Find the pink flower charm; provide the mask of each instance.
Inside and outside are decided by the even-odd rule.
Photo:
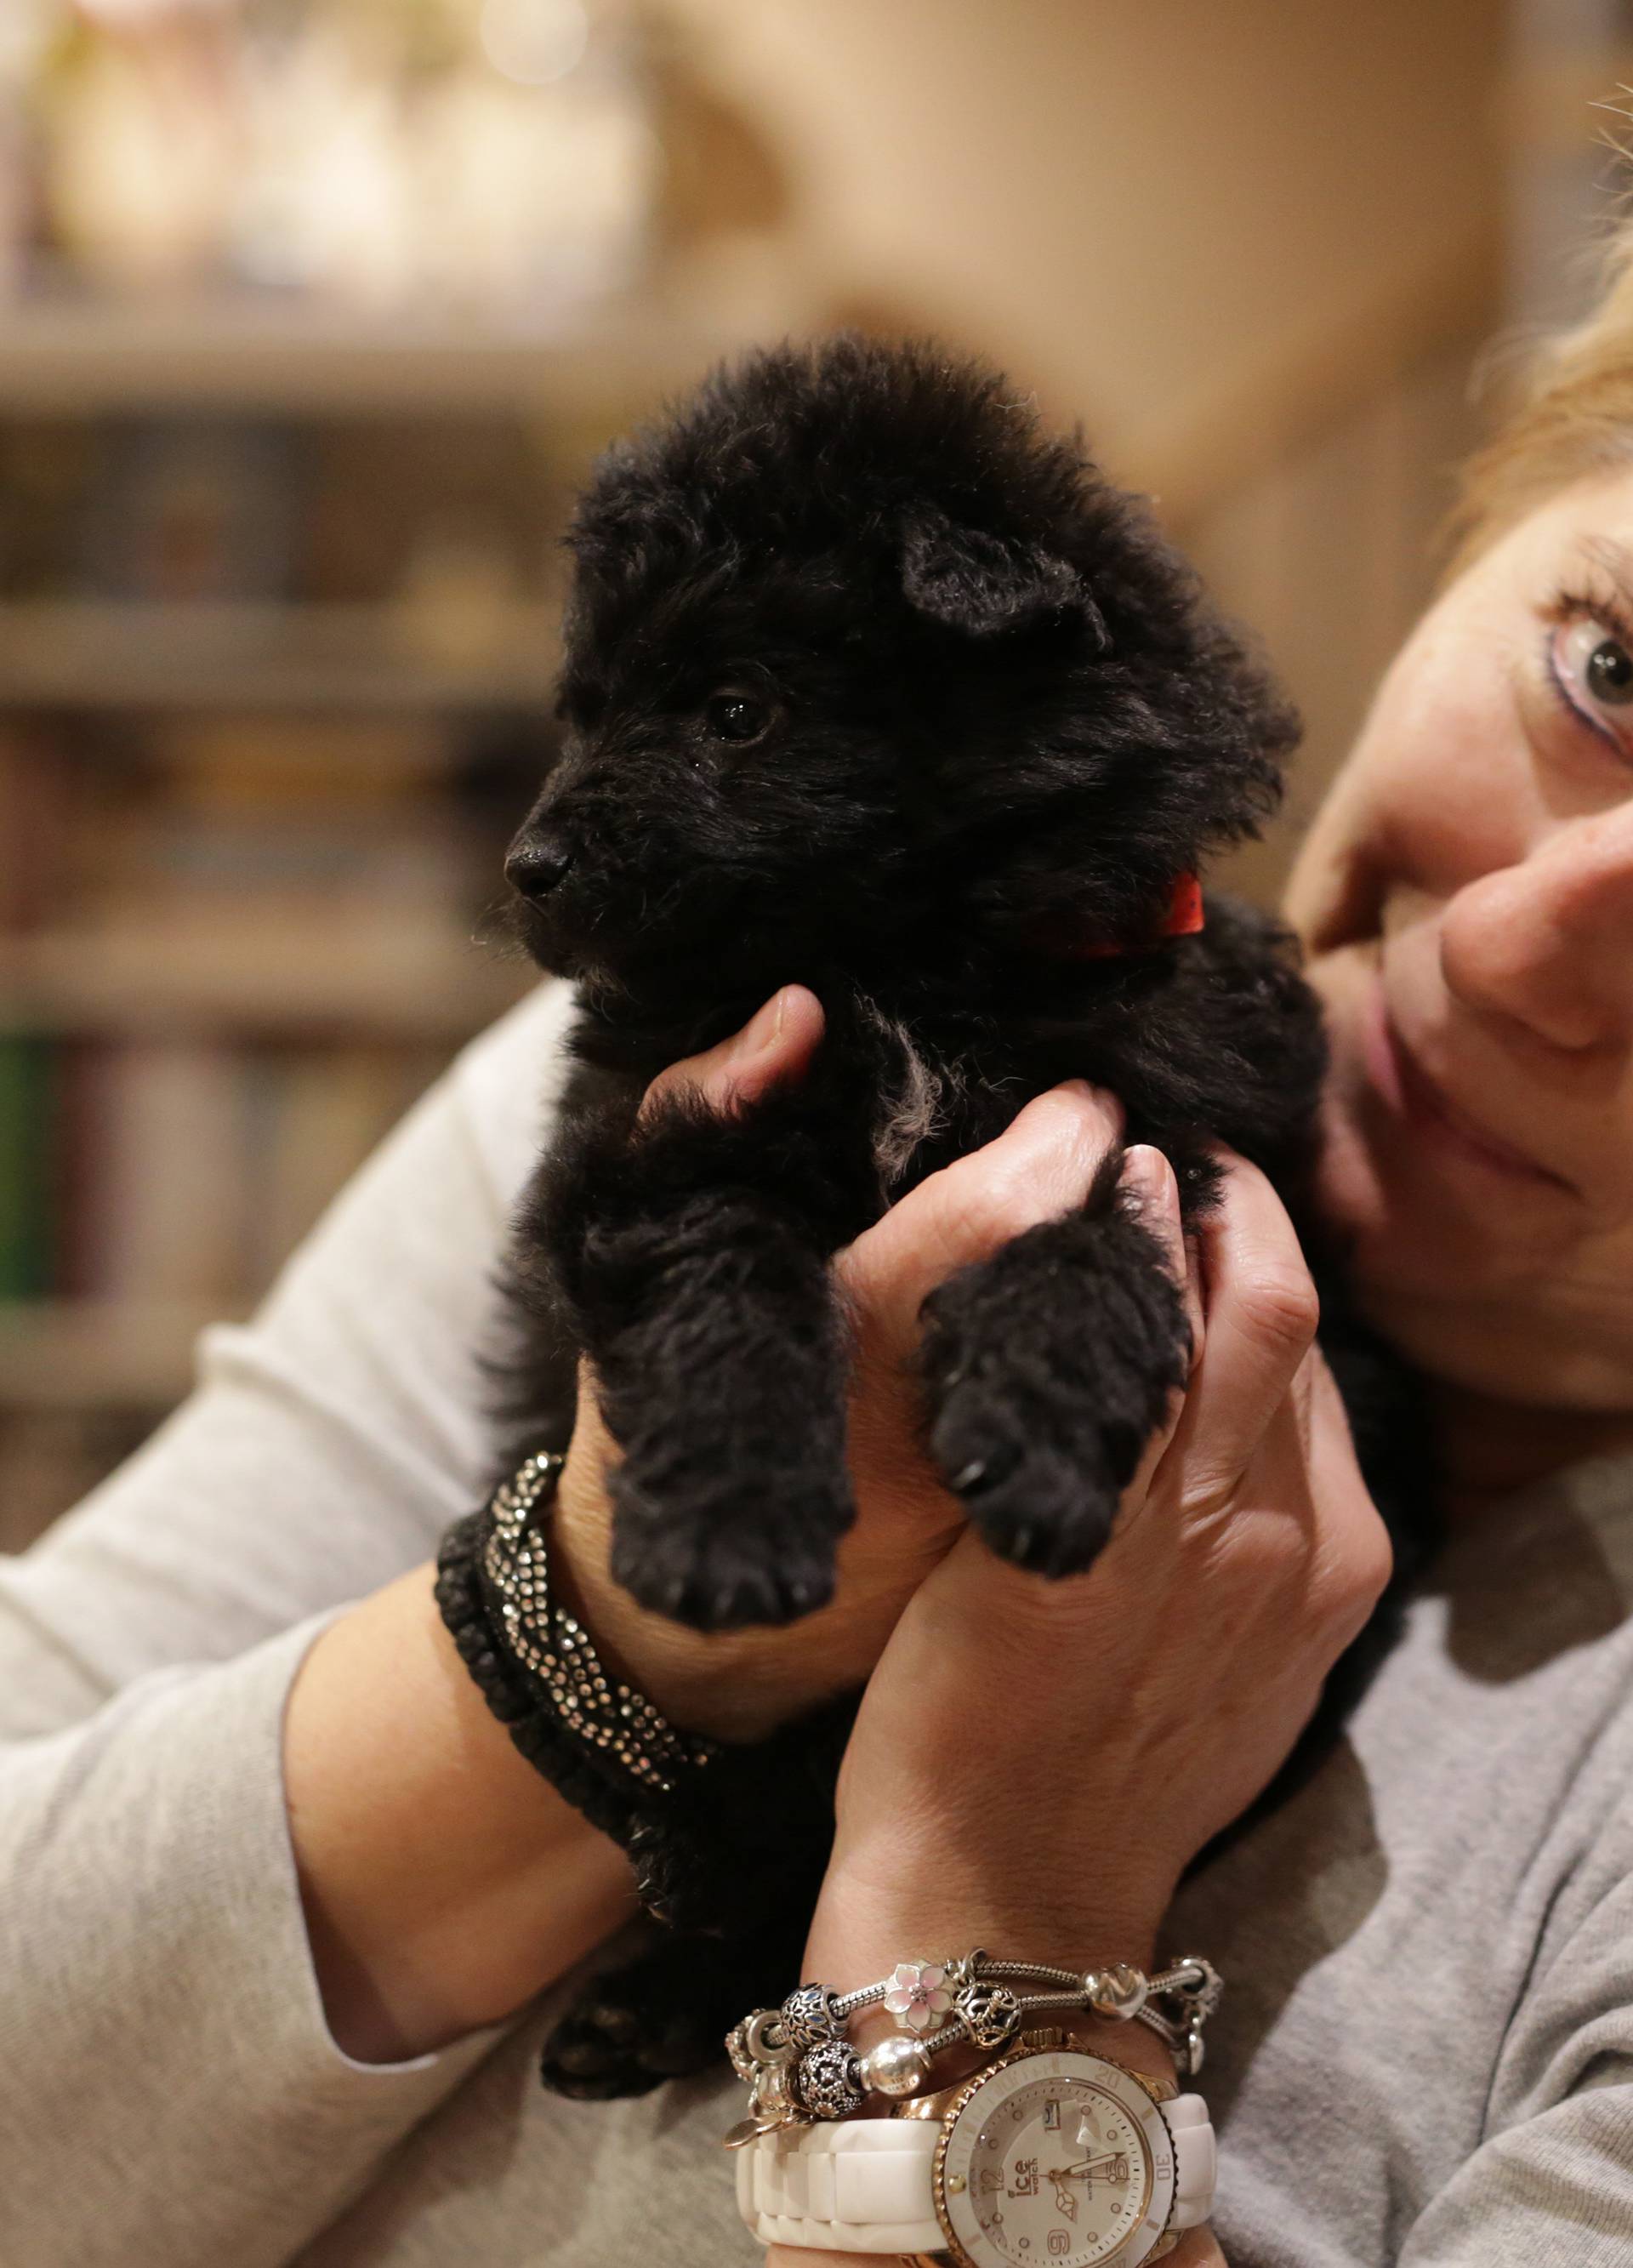
[[[951,2007],[951,1994],[945,1988],[945,1968],[935,1963],[901,1962],[895,1967],[882,2004],[897,2020],[899,2024],[917,2033],[927,2029],[934,2018],[945,2014]]]

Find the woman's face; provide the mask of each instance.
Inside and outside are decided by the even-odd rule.
[[[1311,830],[1289,888],[1289,914],[1306,939],[1333,1037],[1322,1197],[1329,1215],[1350,1233],[1355,1276],[1367,1313],[1429,1373],[1506,1400],[1583,1411],[1633,1411],[1633,471],[1572,486],[1513,530],[1465,572],[1425,616],[1386,677],[1352,756]]]

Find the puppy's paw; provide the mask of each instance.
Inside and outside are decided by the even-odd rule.
[[[1092,1565],[1108,1535],[1122,1495],[1110,1449],[1092,1421],[1079,1424],[1070,1440],[1056,1425],[1019,1423],[1014,1396],[996,1379],[955,1388],[945,1398],[931,1428],[931,1449],[951,1489],[964,1503],[971,1519],[999,1557],[1052,1578],[1079,1572]]]
[[[923,1373],[931,1412],[930,1448],[948,1485],[1000,1555],[1053,1577],[1085,1570],[1106,1543],[1125,1487],[1184,1373],[1189,1336],[1179,1292],[1160,1263],[1160,1254],[1139,1224],[1117,1209],[1098,1218],[1076,1217],[1042,1225],[942,1284],[924,1303]]]
[[[836,1541],[854,1520],[854,1506],[844,1468],[825,1474],[806,1463],[793,1470],[750,1473],[718,1469],[710,1482],[677,1490],[671,1476],[649,1480],[628,1456],[608,1478],[614,1514],[610,1567],[614,1579],[642,1605],[703,1631],[787,1624],[824,1607],[834,1595]]]

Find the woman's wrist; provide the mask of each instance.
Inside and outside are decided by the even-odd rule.
[[[512,2014],[636,1912],[629,1860],[532,1771],[489,1711],[440,1622],[429,1566],[415,1569],[340,1617],[314,1641],[291,1690],[284,1725],[284,1774],[291,1835],[313,1963],[331,2031],[341,2048],[362,2062],[388,2063],[426,2052]]]
[[[1024,1881],[998,1891],[959,1867],[902,1869],[886,1880],[836,1861],[823,1886],[807,1946],[804,1981],[818,1981],[842,1994],[890,1975],[898,1962],[958,1955],[979,1945],[994,1956],[1085,1970],[1124,1962],[1151,1970],[1161,1911],[1129,1899],[1101,1907],[1080,1876],[1078,1897],[1070,1911],[1028,1901]],[[1067,2029],[1074,2040],[1159,2080],[1174,2080],[1174,2060],[1160,2036],[1144,2025],[1062,2011],[1045,2021]],[[858,2036],[866,2036],[870,2011],[857,2019]]]
[[[1084,1883],[1076,1909],[1067,1918],[1052,1905],[1043,1913],[1011,1891],[1006,1896],[937,1869],[924,1869],[915,1881],[904,1869],[888,1887],[837,1863],[824,1885],[807,1947],[805,1977],[845,1992],[889,1974],[899,1959],[982,1946],[996,1955],[1087,1967],[1124,1959],[1149,1970],[1165,1905],[1128,1895],[1102,1908]],[[1101,2054],[1165,2088],[1186,2088],[1166,2041],[1144,2024],[1070,2013],[1048,2018],[1085,2051]],[[1166,2268],[1227,2268],[1212,2229],[1204,2226],[1186,2232]],[[766,2268],[805,2268],[820,2257],[835,2268],[873,2268],[877,2256],[814,2254],[776,2245],[766,2254]],[[864,2021],[852,2026],[861,2046],[873,2036]]]
[[[999,1880],[994,1868],[966,1862],[956,1850],[925,1847],[916,1859],[885,1845],[875,1855],[841,1841],[823,1886],[808,1940],[810,1958],[827,1966],[813,1970],[845,1991],[866,1980],[866,1974],[839,1977],[840,1967],[879,1975],[916,1947],[984,1945],[995,1952],[1085,1968],[1125,1961],[1149,1967],[1168,1896],[1108,1881],[1101,1888],[1079,1862],[1057,1889],[1041,1896],[1024,1868],[1019,1879]]]

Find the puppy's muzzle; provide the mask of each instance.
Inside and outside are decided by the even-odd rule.
[[[565,837],[556,833],[528,832],[518,836],[507,855],[504,870],[508,881],[521,895],[534,901],[548,895],[563,880],[574,864],[575,848]]]

